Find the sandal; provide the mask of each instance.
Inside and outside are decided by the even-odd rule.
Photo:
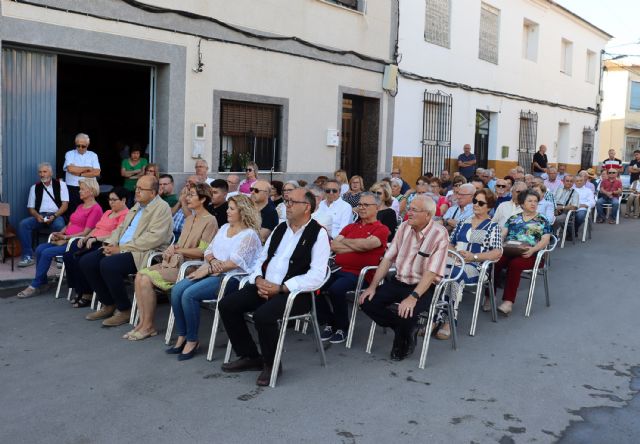
[[[31,286],[30,284],[28,287],[21,291],[17,294],[17,298],[24,299],[29,298],[39,293],[39,289]]]
[[[86,299],[82,297],[77,297],[79,298],[76,298],[72,305],[73,308],[85,308],[91,305],[92,300],[90,299]]]
[[[147,332],[143,333],[139,331],[134,331],[129,333],[128,336],[128,340],[133,341],[140,341],[146,339],[150,337],[153,337],[158,335],[158,331],[156,330],[152,330]]]
[[[444,323],[438,330],[435,336],[437,338],[435,339],[444,340],[448,340],[450,337],[451,333],[450,329],[450,325],[448,323]]]

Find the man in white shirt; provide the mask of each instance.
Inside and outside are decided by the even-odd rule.
[[[576,211],[575,224],[575,230],[577,235],[579,228],[585,220],[587,215],[588,209],[595,207],[595,197],[593,192],[585,186],[584,177],[579,175],[575,177],[575,190],[579,197],[578,211]]]
[[[314,219],[329,232],[332,230],[332,218],[330,213],[326,211],[321,213],[319,210],[319,204],[323,201],[324,197],[324,192],[322,188],[316,185],[309,186],[309,191],[314,195],[316,202],[316,211],[310,216]]]
[[[67,185],[69,194],[69,214],[73,213],[75,209],[81,202],[79,194],[79,180],[84,177],[99,177],[101,171],[98,157],[96,153],[88,150],[90,142],[89,135],[80,132],[75,138],[75,149],[68,151],[65,155],[65,159],[63,169],[66,172],[65,181]]]
[[[574,176],[570,175],[565,175],[563,182],[563,187],[558,189],[554,194],[556,203],[556,219],[554,223],[554,232],[564,226],[568,212],[572,210],[578,210],[579,198],[578,194],[573,186],[574,184]]]
[[[31,186],[27,206],[30,216],[20,221],[18,233],[22,249],[22,260],[18,263],[18,267],[27,267],[34,264],[32,246],[32,234],[34,230],[46,227],[50,228],[51,232],[60,232],[66,224],[62,216],[67,211],[69,200],[68,188],[64,182],[52,178],[52,166],[47,162],[43,162],[38,167],[39,182]]]
[[[324,281],[330,252],[330,247],[327,233],[311,216],[315,209],[315,198],[309,191],[299,188],[290,192],[286,200],[287,212],[287,221],[278,225],[267,241],[253,271],[249,277],[249,283],[240,290],[225,297],[218,304],[222,321],[238,359],[222,365],[223,372],[236,372],[262,370],[256,382],[260,386],[269,385],[272,370],[276,367],[279,375],[281,371],[280,363],[275,361],[275,355],[279,334],[278,320],[282,318],[289,294],[294,291],[309,291],[319,288]],[[291,310],[291,315],[297,315],[309,312],[311,305],[311,294],[301,294],[295,301]],[[246,324],[244,316],[248,312],[252,312],[260,344],[260,354]]]
[[[354,213],[351,205],[340,198],[340,184],[334,179],[329,179],[324,185],[324,189],[325,199],[320,203],[318,211],[320,213],[327,213],[331,216],[332,222],[332,227],[330,231],[330,236],[333,238],[337,237],[343,228],[352,222]]]
[[[547,170],[547,177],[543,182],[548,191],[555,194],[557,190],[563,186],[563,182],[558,176],[558,171],[556,167],[549,167]]]
[[[199,178],[201,182],[211,185],[214,179],[208,177],[209,166],[205,159],[197,159],[195,163],[195,175]]]

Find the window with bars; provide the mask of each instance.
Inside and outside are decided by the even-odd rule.
[[[518,163],[528,172],[532,171],[531,167],[534,155],[536,151],[537,131],[538,116],[537,113],[530,111],[521,111],[519,122],[519,134],[518,157]]]
[[[499,32],[500,10],[483,2],[481,8],[479,39],[479,53],[478,57],[483,60],[487,61],[491,63],[498,64]]]
[[[450,48],[450,32],[451,10],[451,0],[426,0],[426,12],[424,37],[426,41],[446,48]]]
[[[425,91],[424,96],[423,123],[422,158],[422,172],[438,172],[444,169],[449,169],[449,160],[451,156],[452,103],[452,95],[444,93],[440,91],[435,92]]]
[[[583,130],[583,134],[581,156],[581,169],[587,169],[593,167],[593,154],[595,134],[595,130],[590,127],[585,127]]]
[[[221,100],[220,131],[220,138],[221,146],[219,171],[229,170],[238,171],[244,168],[248,161],[255,161],[262,170],[274,169],[279,172],[280,164],[280,127],[282,107],[278,105],[265,104],[225,100]]]

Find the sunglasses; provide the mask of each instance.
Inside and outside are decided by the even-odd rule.
[[[506,188],[507,186],[508,185],[496,184],[495,187],[498,188]]]
[[[379,196],[382,196],[384,193],[380,191],[373,191],[373,193]]]
[[[472,198],[472,203],[475,204],[480,205],[478,206],[482,207],[488,204],[487,203],[486,201],[481,201],[474,198],[473,200]]]
[[[252,168],[248,168],[244,171],[249,172],[253,172],[253,169]]]
[[[256,194],[260,193],[261,192],[266,192],[265,190],[261,190],[253,187],[249,189],[251,190],[250,191]]]
[[[617,173],[613,172],[609,172],[608,175],[614,175]]]
[[[86,148],[89,146],[87,145],[78,144],[74,146],[76,146],[76,148]]]
[[[337,189],[332,188],[328,188],[323,190],[325,191],[323,192],[331,194],[332,193],[337,193],[340,191]]]

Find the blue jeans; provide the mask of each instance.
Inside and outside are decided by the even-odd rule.
[[[610,219],[615,220],[618,209],[619,203],[619,199],[616,197],[612,198],[603,196],[598,198],[596,205],[599,220],[600,219],[605,219],[606,214],[603,208],[603,204],[611,204],[612,208],[610,214]]]
[[[575,212],[575,234],[577,235],[579,231],[579,229],[585,221],[588,210],[580,210]]]
[[[217,299],[219,289],[224,276],[210,276],[199,280],[193,280],[186,278],[178,282],[171,290],[171,303],[175,319],[175,327],[176,333],[180,336],[185,336],[187,341],[194,342],[198,340],[198,334],[200,318],[200,301],[207,300]],[[237,290],[239,286],[239,281],[233,277],[228,283],[224,294]]]
[[[32,242],[33,230],[49,227],[52,232],[61,231],[65,226],[65,222],[62,216],[58,217],[49,225],[37,221],[35,217],[30,216],[20,221],[19,225],[18,234],[22,249],[22,258],[33,257]]]
[[[36,275],[30,285],[35,288],[45,285],[48,281],[47,274],[52,261],[56,256],[64,254],[67,245],[58,246],[50,243],[39,244],[35,253],[36,267]]]
[[[327,292],[332,306],[330,308],[326,298],[322,297],[316,298],[316,306],[319,325],[327,325],[332,327],[336,330],[342,330],[346,333],[348,331],[349,323],[348,307],[345,295],[348,291],[356,290],[358,275],[346,272],[340,270],[332,274],[328,281],[322,289]]]

